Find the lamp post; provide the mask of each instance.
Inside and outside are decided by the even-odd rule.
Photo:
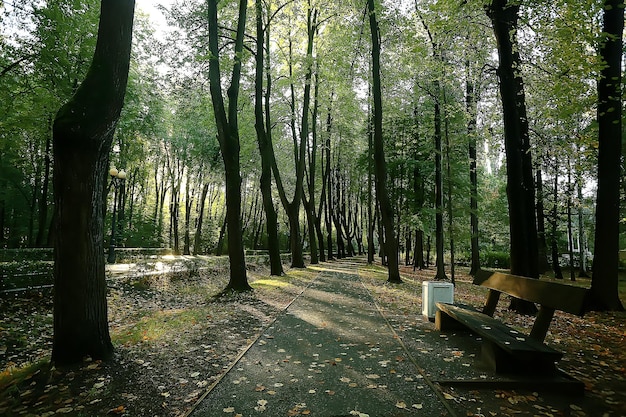
[[[126,173],[123,169],[118,171],[114,166],[109,170],[109,174],[111,177],[111,183],[114,189],[114,201],[112,214],[111,229],[111,233],[109,243],[107,262],[110,264],[115,262],[115,245],[116,219],[117,215],[116,214],[118,199],[118,190],[122,185],[126,177]]]

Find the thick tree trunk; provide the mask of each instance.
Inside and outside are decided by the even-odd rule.
[[[601,310],[623,311],[624,308],[619,298],[618,284],[619,250],[620,194],[620,179],[624,181],[621,171],[620,160],[622,156],[622,101],[621,96],[622,82],[621,65],[623,49],[622,38],[624,23],[624,0],[604,0],[604,14],[603,33],[607,39],[601,44],[600,55],[606,66],[601,70],[598,86],[598,103],[597,112],[599,132],[598,165],[598,177],[594,257],[591,290],[588,308],[592,310]]]
[[[491,20],[498,47],[499,63],[498,74],[500,82],[500,94],[503,108],[506,158],[507,164],[507,189],[511,250],[511,273],[532,278],[539,278],[538,264],[537,233],[535,211],[535,195],[528,123],[525,100],[517,35],[519,3],[508,0],[492,0],[486,7],[487,15]],[[510,308],[520,313],[529,314],[536,312],[534,304],[513,298]]]
[[[389,199],[387,188],[387,172],[384,151],[382,125],[382,93],[380,67],[380,33],[376,13],[375,0],[368,0],[369,18],[372,43],[372,89],[374,106],[373,110],[374,138],[373,136],[376,189],[376,196],[380,206],[382,220],[385,236],[384,242],[388,263],[388,282],[397,283],[402,282],[399,272],[398,257],[398,247],[393,224],[393,208]]]
[[[242,234],[241,201],[240,149],[238,123],[238,105],[239,86],[241,74],[241,60],[246,19],[247,5],[247,0],[240,0],[231,83],[228,89],[228,113],[227,115],[222,93],[221,76],[219,58],[218,19],[217,0],[208,0],[209,48],[211,55],[209,62],[209,69],[210,89],[216,123],[218,139],[225,170],[226,208],[226,221],[228,236],[228,250],[230,269],[230,279],[224,291],[246,291],[251,289],[248,283]]]
[[[110,0],[102,2],[97,44],[93,60],[85,79],[70,101],[60,109],[55,118],[53,130],[55,211],[54,256],[54,329],[52,359],[56,364],[67,364],[79,362],[87,355],[95,359],[109,359],[113,351],[108,328],[105,271],[104,266],[103,207],[102,198],[108,173],[109,157],[113,136],[123,103],[128,76],[135,0]]]

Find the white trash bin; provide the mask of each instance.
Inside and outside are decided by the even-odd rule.
[[[435,302],[441,302],[453,304],[454,302],[454,286],[451,282],[439,281],[424,281],[422,288],[422,314],[430,320],[434,320],[437,309]]]

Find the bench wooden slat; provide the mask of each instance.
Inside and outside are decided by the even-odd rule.
[[[474,284],[486,287],[524,300],[529,301],[558,310],[582,316],[584,313],[584,306],[588,291],[586,288],[579,287],[558,283],[497,272],[483,270],[479,270],[476,274],[474,280]]]
[[[450,316],[484,338],[490,340],[502,349],[515,356],[521,359],[525,359],[540,355],[558,361],[564,354],[507,326],[498,320],[477,311],[470,310],[466,308],[454,305],[442,303],[436,303],[439,310]]]

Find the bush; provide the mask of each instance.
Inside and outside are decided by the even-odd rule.
[[[480,253],[481,266],[491,268],[510,269],[510,255],[508,252],[498,251],[484,251]]]

